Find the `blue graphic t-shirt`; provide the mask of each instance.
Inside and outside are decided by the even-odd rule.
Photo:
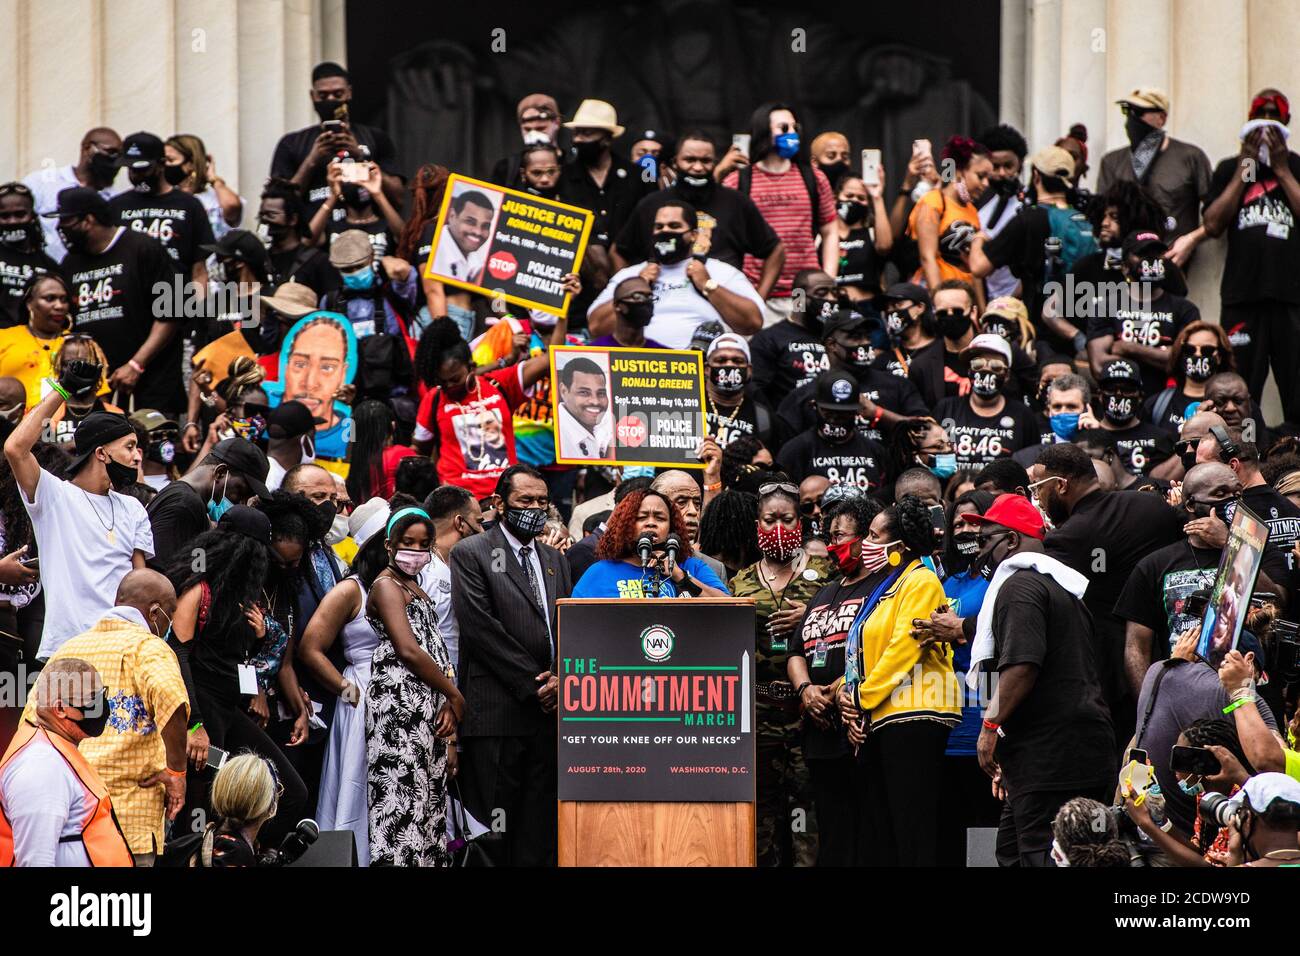
[[[594,564],[586,571],[573,589],[572,598],[629,598],[674,597],[678,594],[676,587],[667,579],[661,580],[657,593],[653,593],[650,573],[624,561],[602,560]],[[690,557],[681,562],[681,566],[690,577],[699,583],[731,593],[710,567],[696,557]]]
[[[981,727],[983,709],[980,705],[977,691],[967,687],[965,682],[970,660],[971,647],[968,643],[953,648],[953,666],[956,678],[964,696],[961,723],[953,729],[948,738],[946,754],[953,756],[975,756],[977,740]],[[942,584],[952,612],[963,618],[978,615],[989,584],[982,576],[959,573],[948,576]]]

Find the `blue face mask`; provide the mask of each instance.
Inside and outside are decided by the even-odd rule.
[[[800,138],[798,132],[788,132],[777,135],[773,140],[776,151],[779,156],[786,159],[791,159],[798,153],[800,146]]]
[[[235,504],[226,497],[225,492],[228,485],[228,473],[223,484],[223,491],[220,500],[216,500],[215,489],[215,484],[209,501],[207,504],[207,513],[213,522],[218,522],[221,517]]]
[[[1185,779],[1178,780],[1178,784],[1183,793],[1192,797],[1198,796],[1204,792],[1204,783],[1198,778],[1197,783],[1189,786]]]
[[[1068,442],[1073,441],[1079,430],[1080,413],[1065,413],[1051,416],[1049,420],[1053,433],[1063,441]]]
[[[356,272],[343,274],[342,277],[344,284],[347,288],[357,290],[370,288],[373,284],[374,280],[374,272],[372,266],[368,266],[364,269]]]
[[[956,458],[955,453],[934,454],[934,463],[928,468],[938,479],[945,480],[951,477],[957,470]]]

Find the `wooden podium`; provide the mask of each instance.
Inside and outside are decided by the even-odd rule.
[[[752,601],[724,598],[670,600],[572,599],[558,601],[557,672],[560,680],[558,713],[559,757],[558,848],[559,866],[755,866],[754,610]]]

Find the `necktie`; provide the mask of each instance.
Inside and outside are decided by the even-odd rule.
[[[524,546],[519,549],[519,559],[535,599],[540,607],[545,611],[545,603],[540,591],[539,583],[536,578],[535,572],[530,560],[531,550],[528,546]]]

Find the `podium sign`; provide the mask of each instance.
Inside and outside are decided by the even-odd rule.
[[[714,604],[693,600],[608,600],[560,604],[558,721],[559,799],[565,801],[745,802],[755,799],[754,682],[754,616],[752,608],[732,602]]]

